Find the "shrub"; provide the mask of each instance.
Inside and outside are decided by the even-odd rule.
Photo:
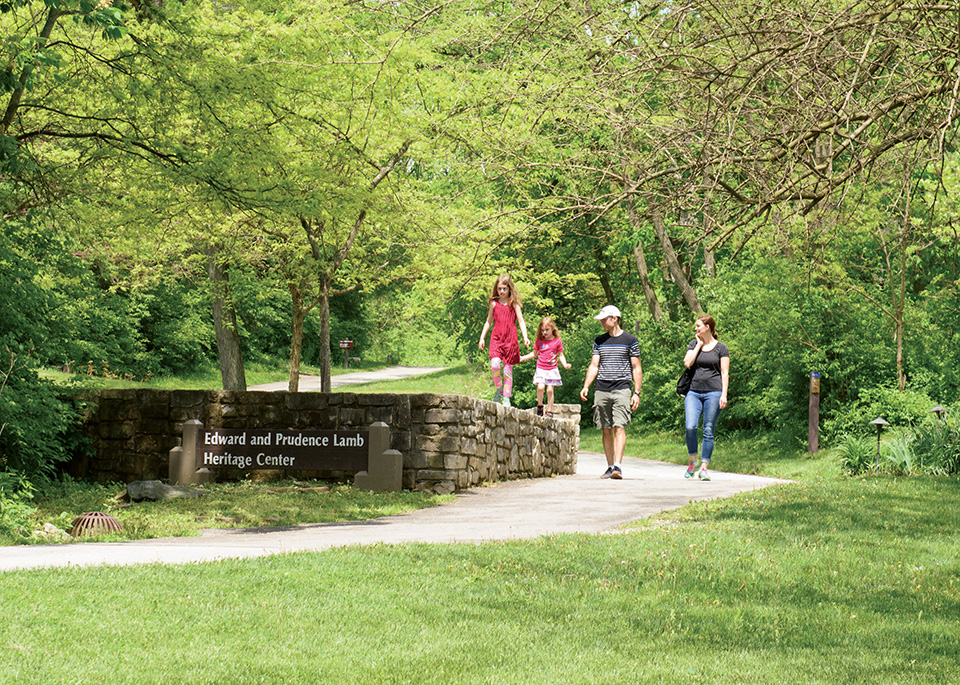
[[[429,292],[429,282],[406,287],[386,287],[364,298],[362,309],[355,311],[356,298],[336,313],[331,302],[331,342],[335,349],[339,334],[353,339],[359,350],[358,357],[385,362],[389,359],[394,363],[431,366],[480,359],[477,342],[483,321],[462,330],[456,328],[446,310],[436,306],[434,295]],[[358,331],[344,327],[352,322],[363,327]]]
[[[875,449],[871,440],[867,437],[855,435],[845,435],[838,446],[841,470],[846,475],[855,476],[869,471],[875,466]]]
[[[930,410],[936,403],[924,393],[907,390],[902,392],[894,388],[884,387],[862,388],[859,398],[838,409],[834,416],[824,422],[824,432],[828,439],[850,434],[868,435],[877,431],[869,422],[878,417],[882,417],[894,426],[913,426],[927,419]]]
[[[952,475],[960,472],[960,421],[954,418],[936,419],[932,417],[916,426],[913,431],[913,449],[917,460],[923,470],[936,475]]]
[[[917,464],[912,444],[913,437],[908,434],[902,433],[880,446],[884,469],[896,475],[914,475]]]
[[[143,340],[143,350],[130,362],[136,375],[191,372],[213,357],[216,344],[208,295],[204,290],[191,286],[188,281],[166,278],[158,282],[131,292],[129,296],[128,316],[138,328],[135,337]]]
[[[27,537],[27,531],[29,527],[29,519],[37,509],[29,504],[34,495],[34,487],[22,472],[12,471],[0,471],[0,534],[18,537]]]
[[[11,355],[11,361],[0,376],[0,471],[17,471],[32,480],[50,475],[58,463],[67,461],[80,446],[80,421],[83,405],[81,400],[62,396],[54,384],[39,377],[27,360]]]
[[[676,392],[676,381],[684,371],[683,360],[689,340],[693,338],[691,322],[667,322],[657,323],[643,317],[638,334],[643,372],[643,382],[640,404],[635,418],[645,426],[651,425],[658,431],[682,431],[684,424],[684,401]],[[732,415],[726,410],[720,414],[718,431],[722,431],[724,425],[728,424]]]
[[[900,430],[880,445],[881,458],[880,467],[882,471],[896,475],[911,475],[923,473],[934,475],[952,475],[960,472],[960,421],[951,418],[937,419],[927,417],[917,425],[907,430]],[[857,434],[846,434],[837,446],[842,472],[847,475],[857,475],[875,469],[875,439]]]

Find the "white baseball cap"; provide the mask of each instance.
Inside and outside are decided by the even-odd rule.
[[[596,320],[602,320],[608,317],[612,316],[620,318],[621,314],[620,310],[615,306],[611,305],[607,305],[593,318]]]

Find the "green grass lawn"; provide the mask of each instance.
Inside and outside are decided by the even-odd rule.
[[[160,502],[126,503],[121,497],[127,488],[121,484],[106,485],[73,481],[48,485],[32,503],[37,509],[30,521],[35,529],[47,522],[69,532],[74,518],[84,512],[99,511],[115,516],[122,526],[122,532],[82,538],[74,542],[138,540],[163,537],[199,535],[204,528],[230,528],[274,526],[364,520],[403,513],[452,501],[453,495],[442,496],[420,492],[374,493],[343,484],[288,480],[268,483],[246,481],[194,485],[203,495],[199,498],[181,498]],[[21,536],[0,533],[0,545],[25,542]],[[39,538],[28,542],[60,542],[57,538]]]
[[[6,619],[0,627],[0,682],[37,683],[94,682],[554,683],[943,683],[960,681],[960,488],[955,480],[931,478],[833,478],[767,488],[720,501],[697,504],[634,524],[620,535],[568,535],[501,544],[376,546],[185,566],[40,570],[4,573],[0,589]]]

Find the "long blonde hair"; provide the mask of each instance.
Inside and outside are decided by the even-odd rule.
[[[555,339],[559,339],[560,337],[559,331],[553,319],[549,316],[544,316],[538,325],[536,335],[535,344],[539,344],[543,340],[542,333],[545,328],[551,330]]]
[[[502,284],[507,286],[508,290],[508,306],[513,307],[521,303],[519,294],[515,284],[509,274],[502,274],[496,279],[489,297],[488,302],[499,301],[500,297],[498,291],[498,287]]]

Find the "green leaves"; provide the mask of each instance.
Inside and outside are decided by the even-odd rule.
[[[28,537],[29,521],[36,509],[30,502],[34,497],[36,491],[33,485],[24,474],[16,471],[0,471],[0,533],[13,536],[19,539]]]
[[[117,40],[123,38],[129,31],[124,25],[124,16],[122,11],[113,7],[100,7],[101,3],[93,5],[86,0],[80,2],[81,8],[80,14],[74,16],[74,20],[91,27],[102,27],[101,35],[106,40]]]

